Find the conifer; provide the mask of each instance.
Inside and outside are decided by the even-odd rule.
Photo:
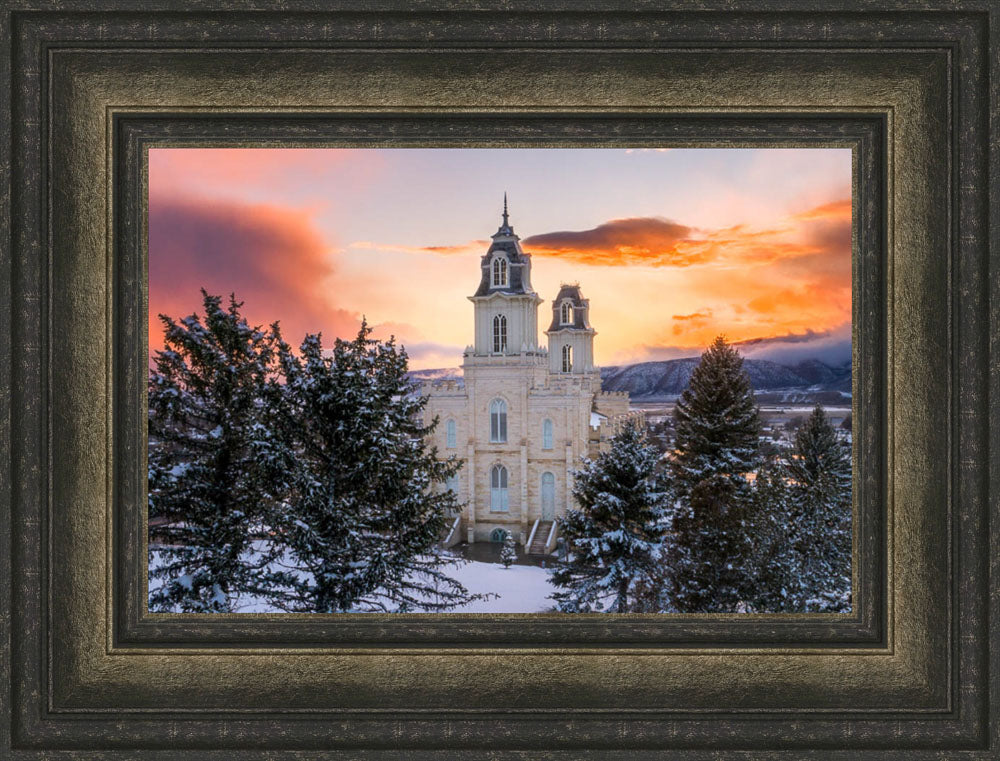
[[[438,423],[422,424],[422,412],[428,398],[419,395],[407,377],[407,355],[392,339],[383,342],[370,338],[371,328],[363,322],[354,340],[336,340],[331,354],[323,350],[320,335],[307,335],[297,354],[280,338],[278,352],[283,380],[269,385],[271,427],[275,432],[274,446],[264,459],[274,478],[284,480],[288,494],[274,524],[287,550],[284,562],[300,577],[282,606],[287,610],[316,612],[446,610],[478,598],[442,570],[462,562],[438,549],[449,516],[459,509],[453,490],[442,488],[461,466],[455,457],[441,461],[425,441]]]
[[[671,467],[680,500],[673,518],[667,573],[669,581],[666,593],[668,608],[682,612],[733,612],[742,605],[752,576],[752,539],[746,528],[751,501],[750,475],[757,467],[760,427],[758,410],[749,379],[738,352],[719,336],[703,354],[675,408],[675,439]]]
[[[227,612],[235,609],[241,596],[265,596],[288,579],[267,566],[274,555],[262,541],[266,528],[266,514],[274,495],[254,452],[262,427],[261,393],[276,369],[274,338],[265,330],[250,326],[240,313],[241,303],[231,296],[227,310],[221,307],[221,299],[202,290],[204,317],[193,314],[177,322],[164,314],[159,317],[165,329],[165,348],[155,354],[148,387],[148,507],[152,529],[149,608],[154,611]]]
[[[639,425],[627,424],[611,440],[610,450],[601,454],[594,460],[586,460],[581,470],[576,472],[573,491],[578,508],[568,510],[560,528],[570,557],[552,573],[552,584],[561,590],[551,595],[562,612],[645,612],[649,610],[649,591],[658,587],[672,498],[657,472],[659,456],[656,448],[647,443]]]

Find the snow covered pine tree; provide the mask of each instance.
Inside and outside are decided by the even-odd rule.
[[[516,543],[513,534],[508,531],[505,536],[500,555],[500,560],[506,569],[517,560],[516,547]]]
[[[260,423],[262,390],[275,369],[274,343],[271,334],[249,326],[239,312],[241,305],[231,295],[228,309],[221,308],[221,298],[203,292],[204,322],[195,314],[176,322],[165,314],[159,317],[165,328],[165,350],[156,352],[149,382],[148,442],[151,611],[231,612],[241,595],[265,595],[286,580],[283,574],[267,570],[271,557],[253,543],[264,531],[265,512],[273,496],[253,450]]]
[[[792,494],[788,482],[788,473],[782,458],[775,456],[761,461],[744,514],[744,530],[752,542],[744,567],[746,571],[745,587],[741,595],[746,611],[759,613],[798,612],[799,562],[790,534],[795,530],[792,517]]]
[[[797,432],[788,468],[792,483],[792,541],[799,559],[800,588],[798,592],[798,609],[803,611],[844,612],[851,609],[852,491],[852,471],[850,450],[830,423],[822,407],[818,405]]]
[[[649,612],[646,593],[658,583],[663,561],[663,541],[669,522],[672,499],[656,472],[659,455],[656,448],[646,443],[644,433],[637,424],[627,424],[611,440],[611,448],[596,459],[585,461],[582,469],[576,472],[573,491],[579,509],[569,509],[561,526],[569,553],[568,560],[556,568],[551,577],[552,584],[562,590],[551,595],[561,612]]]
[[[481,597],[469,594],[462,584],[446,575],[441,568],[463,562],[441,553],[437,546],[448,518],[458,506],[453,491],[442,487],[461,465],[454,457],[442,462],[424,443],[438,421],[424,427],[420,416],[427,399],[415,393],[407,378],[407,356],[392,340],[381,342],[370,338],[371,329],[363,322],[356,339],[336,341],[331,355],[324,352],[319,335],[306,335],[297,356],[279,336],[279,358],[284,382],[272,381],[268,390],[275,443],[265,459],[275,478],[283,478],[289,488],[281,510],[274,518],[275,529],[288,550],[283,562],[296,571],[298,579],[282,606],[291,611],[310,612],[446,610]]]
[[[721,336],[704,352],[676,406],[674,454],[671,468],[681,501],[674,516],[668,563],[669,584],[665,607],[680,612],[728,612],[737,610],[753,580],[749,562],[753,539],[745,528],[745,512],[752,494],[746,475],[757,466],[760,426],[757,405],[739,353]]]

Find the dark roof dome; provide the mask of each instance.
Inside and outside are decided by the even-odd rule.
[[[553,302],[553,315],[552,322],[547,332],[569,329],[587,330],[591,328],[589,321],[589,300],[584,298],[579,284],[562,284],[558,293]],[[568,303],[572,309],[570,322],[564,323],[561,319],[561,311],[564,303]]]
[[[501,226],[491,237],[493,242],[481,260],[481,281],[473,297],[487,296],[493,293],[524,294],[534,294],[530,281],[530,255],[524,252],[509,220],[507,197],[505,192]],[[492,262],[497,255],[503,255],[507,260],[507,284],[492,286]]]

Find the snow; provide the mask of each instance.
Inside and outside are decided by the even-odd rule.
[[[549,570],[534,565],[513,565],[505,569],[502,564],[470,561],[460,566],[450,566],[445,569],[446,574],[459,581],[472,593],[496,595],[484,600],[477,600],[448,612],[473,613],[530,613],[552,611],[555,603],[548,597],[556,590],[549,582]],[[252,596],[243,596],[237,603],[235,613],[279,613],[283,612]],[[193,580],[192,576],[185,574],[176,580],[187,588],[191,588]],[[150,567],[158,567],[163,559],[154,549]],[[151,582],[150,592],[160,585]],[[262,548],[261,543],[255,543],[258,553]],[[216,597],[222,593],[216,589]]]
[[[530,613],[552,611],[555,603],[548,597],[556,590],[549,582],[549,571],[537,566],[513,565],[506,569],[500,564],[471,561],[462,567],[448,569],[448,574],[463,584],[472,593],[496,593],[500,597],[474,601],[451,612],[470,613]]]

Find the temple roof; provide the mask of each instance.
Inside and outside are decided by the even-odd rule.
[[[569,329],[575,329],[586,330],[591,328],[589,321],[589,300],[584,298],[578,284],[562,284],[553,304],[553,315],[552,322],[547,332]],[[573,306],[573,320],[568,324],[562,324],[560,317],[560,309],[563,302],[568,300]]]
[[[485,296],[495,293],[518,294],[534,294],[530,280],[530,255],[522,250],[518,237],[510,224],[507,203],[507,198],[505,192],[501,226],[491,237],[493,241],[481,260],[481,280],[473,298]],[[508,285],[492,287],[491,269],[493,260],[499,252],[508,259]]]

